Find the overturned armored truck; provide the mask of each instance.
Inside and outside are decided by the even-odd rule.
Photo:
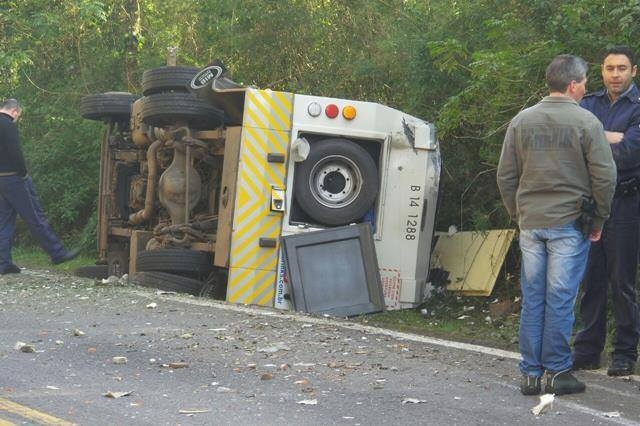
[[[202,69],[180,66],[167,66],[145,71],[142,77],[142,96],[120,92],[109,92],[82,97],[79,111],[85,119],[104,121],[106,127],[102,138],[98,217],[98,261],[83,272],[136,276],[141,283],[239,303],[288,308],[289,292],[284,274],[281,237],[360,223],[370,224],[387,309],[413,307],[422,301],[427,282],[442,161],[433,124],[380,104],[243,87],[230,80],[222,63],[215,63]]]

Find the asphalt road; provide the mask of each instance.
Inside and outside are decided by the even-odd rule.
[[[640,425],[640,392],[636,376],[613,379],[601,371],[578,374],[589,386],[585,394],[556,397],[552,407],[539,417],[530,412],[540,399],[520,395],[517,354],[363,326],[349,321],[233,305],[182,295],[158,294],[155,290],[120,284],[103,285],[90,280],[25,269],[22,274],[0,276],[0,426],[15,424],[77,425],[380,425],[384,424],[415,425],[539,424],[564,425],[607,424]]]

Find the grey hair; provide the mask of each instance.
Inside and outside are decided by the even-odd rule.
[[[547,85],[551,91],[564,92],[572,81],[581,82],[586,78],[588,67],[586,62],[580,57],[566,54],[562,54],[555,57],[546,69],[546,79]]]
[[[5,99],[2,105],[1,109],[7,110],[11,110],[15,109],[19,111],[23,110],[22,109],[20,104],[17,99],[11,98],[7,98],[9,99]]]

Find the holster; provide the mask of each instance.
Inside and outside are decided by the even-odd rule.
[[[615,190],[614,197],[628,197],[634,195],[640,191],[640,180],[636,176],[620,181],[617,185]]]
[[[580,216],[576,222],[577,229],[581,231],[585,238],[588,238],[591,233],[593,229],[593,219],[595,216],[595,206],[596,208],[595,200],[591,197],[583,195],[578,202],[578,206],[580,211]]]

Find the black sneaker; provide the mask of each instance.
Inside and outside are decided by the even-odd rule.
[[[628,360],[614,359],[611,364],[607,371],[607,376],[628,376],[633,374],[635,369],[635,362]]]
[[[571,369],[559,372],[546,372],[546,378],[545,393],[551,393],[557,395],[580,393],[585,391],[586,385],[577,379],[571,374]]]
[[[59,264],[69,261],[77,257],[80,253],[79,249],[71,249],[73,250],[66,251],[62,256],[55,259],[52,259],[52,263],[56,265]]]
[[[541,377],[532,376],[526,375],[522,375],[521,380],[520,390],[523,395],[539,395],[541,390]]]
[[[601,364],[599,359],[595,360],[591,360],[578,358],[574,358],[573,361],[572,371],[585,370],[596,370],[601,368]]]
[[[13,264],[10,265],[10,266],[6,268],[3,272],[0,273],[2,275],[8,274],[12,274],[21,273],[21,269],[17,266]]]

